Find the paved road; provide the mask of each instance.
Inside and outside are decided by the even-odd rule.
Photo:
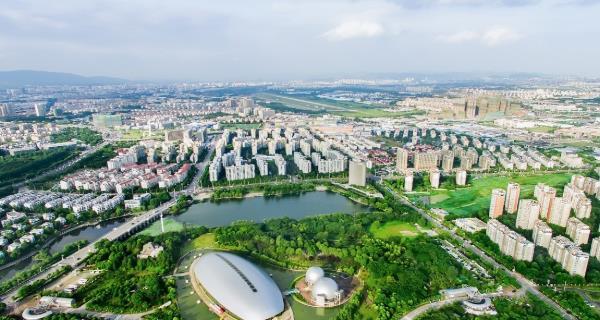
[[[494,259],[456,233],[420,208],[416,206],[406,198],[398,194],[394,190],[383,184],[379,184],[384,188],[399,201],[415,210],[436,227],[445,231],[454,239],[463,245],[464,248],[468,249],[477,255],[485,261],[491,264],[494,268],[502,270],[514,277],[522,287],[552,307],[561,314],[564,319],[577,320],[559,305],[539,291],[534,283],[527,279],[519,273],[511,271],[499,263]]]
[[[95,244],[100,241],[105,239],[111,241],[118,239],[133,232],[142,226],[146,225],[155,220],[158,216],[176,203],[176,199],[174,197],[173,199],[152,210],[131,219],[119,226],[115,228],[94,242],[77,251],[68,257],[56,263],[41,273],[32,278],[21,286],[10,291],[2,296],[1,299],[7,306],[15,307],[19,303],[13,299],[13,297],[21,287],[32,283],[37,280],[44,279],[50,274],[58,270],[64,266],[69,266],[74,268],[80,264],[89,255],[95,251]]]
[[[115,141],[119,140],[120,136],[117,134],[109,132],[105,132],[103,135],[104,142],[85,150],[81,153],[74,159],[62,164],[55,168],[35,177],[21,182],[14,185],[14,187],[19,188],[23,187],[31,182],[35,182],[50,176],[60,173],[64,171],[73,165],[80,161],[87,156],[99,150],[105,146]]]
[[[79,250],[61,261],[54,264],[46,270],[27,281],[27,282],[3,295],[0,299],[8,306],[15,307],[19,303],[12,298],[21,287],[32,283],[37,280],[46,278],[50,274],[58,270],[64,266],[76,267],[92,253],[95,252],[95,246],[98,241],[105,240],[114,241],[130,235],[155,220],[172,206],[176,204],[177,197],[172,197],[171,200],[154,209],[132,218],[109,232],[94,242]],[[193,193],[205,167],[208,164],[210,156],[208,155],[204,161],[196,165],[198,170],[190,185],[182,192],[188,194]],[[209,155],[213,149],[211,146]]]
[[[469,299],[468,297],[458,297],[456,298],[450,298],[432,302],[418,307],[402,317],[401,320],[412,320],[417,318],[428,311],[440,309],[441,307],[452,304],[456,302],[460,302],[465,301]],[[478,297],[484,298],[507,297],[522,296],[524,293],[524,288],[513,294],[511,293],[504,294],[502,293],[495,293],[483,294]]]

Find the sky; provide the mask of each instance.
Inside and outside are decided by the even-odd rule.
[[[354,77],[373,74],[469,72],[532,72],[548,74],[600,77],[600,0],[210,0],[83,0],[17,0],[0,0],[0,70],[23,69],[68,72],[86,75],[114,76],[132,80],[192,80],[205,81],[314,79],[328,77]]]

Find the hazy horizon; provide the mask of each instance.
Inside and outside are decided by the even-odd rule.
[[[356,76],[361,74],[430,73],[536,73],[548,75],[572,75],[600,77],[600,45],[594,40],[600,38],[600,24],[594,22],[600,14],[600,0],[426,0],[422,1],[388,0],[277,1],[273,0],[212,2],[170,1],[81,1],[67,0],[59,2],[25,1],[5,3],[0,14],[0,70],[36,70],[73,73],[88,76],[107,76],[133,80],[162,81],[216,81],[241,80],[268,81]]]

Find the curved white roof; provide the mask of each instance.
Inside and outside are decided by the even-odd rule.
[[[269,319],[283,312],[284,308],[283,297],[280,290],[272,279],[263,271],[250,262],[236,255],[223,252],[211,252],[203,255],[195,261],[193,272],[198,281],[211,296],[217,300],[220,305],[238,317],[245,320],[262,320]]]
[[[324,272],[322,268],[314,266],[309,268],[308,268],[305,275],[305,281],[309,284],[313,284],[324,276]]]
[[[339,288],[336,282],[332,279],[327,277],[323,277],[316,282],[312,287],[311,294],[313,299],[315,299],[319,296],[324,296],[328,300],[334,299]]]

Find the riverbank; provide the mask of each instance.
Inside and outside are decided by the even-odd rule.
[[[193,197],[194,200],[201,201],[212,200],[216,201],[227,200],[235,200],[252,198],[261,197],[280,197],[294,195],[298,195],[306,192],[310,192],[319,191],[319,192],[330,191],[327,186],[323,185],[317,185],[314,190],[298,192],[282,193],[277,194],[273,195],[274,194],[265,195],[265,191],[255,191],[251,192],[238,196],[221,197],[215,200],[212,196],[213,196],[214,192],[204,192],[196,194]]]
[[[11,268],[18,264],[19,264],[26,260],[30,259],[42,250],[50,247],[59,241],[70,233],[83,229],[96,226],[100,224],[107,223],[112,221],[121,219],[125,219],[132,216],[131,214],[106,219],[92,222],[89,222],[70,227],[62,231],[48,240],[40,247],[36,248],[22,257],[0,266],[0,272]]]

